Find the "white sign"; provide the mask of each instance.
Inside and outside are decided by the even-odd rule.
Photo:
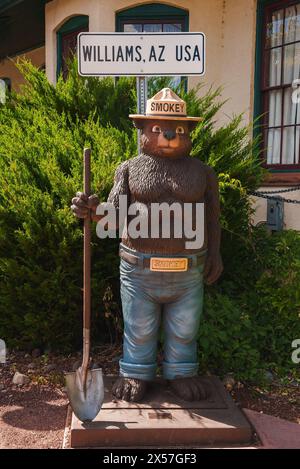
[[[121,76],[188,76],[195,75],[202,76],[205,72],[205,34],[200,32],[192,32],[189,33],[79,33],[78,38],[78,59],[79,75],[84,76],[100,76],[104,75]]]

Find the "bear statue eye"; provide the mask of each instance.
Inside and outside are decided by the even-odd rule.
[[[160,126],[156,125],[155,124],[152,128],[152,132],[155,133],[161,133],[161,129]]]
[[[179,134],[184,134],[185,132],[183,127],[182,126],[178,126],[176,129],[176,133]]]

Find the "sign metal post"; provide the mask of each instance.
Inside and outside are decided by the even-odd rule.
[[[78,35],[78,71],[81,76],[135,76],[137,89],[137,112],[145,115],[147,96],[147,76],[203,76],[205,72],[205,34],[201,32],[177,33],[105,33],[83,32]],[[138,153],[140,153],[140,131],[138,131]]]
[[[138,114],[145,114],[146,110],[146,105],[148,92],[147,87],[147,77],[140,76],[136,78],[137,88],[137,110]],[[141,130],[139,129],[137,130],[138,138],[138,154],[140,154],[140,150],[141,144],[140,140],[141,138]]]

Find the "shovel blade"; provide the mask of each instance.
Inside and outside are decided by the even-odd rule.
[[[86,389],[84,389],[83,382],[83,377],[81,369],[80,367],[75,373],[67,373],[65,375],[67,391],[70,403],[74,413],[79,420],[83,422],[88,421],[92,421],[98,414],[102,406],[104,399],[104,386],[102,373],[102,369],[96,369],[88,370],[86,385]]]

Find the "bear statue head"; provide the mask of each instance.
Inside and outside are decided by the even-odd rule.
[[[172,121],[168,120],[158,120],[153,119],[145,121],[141,120],[135,125],[142,131],[141,140],[141,152],[153,156],[165,158],[181,158],[189,155],[192,147],[190,133],[195,124],[184,122],[177,120]]]
[[[181,99],[169,88],[164,88],[153,97],[147,101],[147,109],[145,115],[129,115],[133,120],[136,127],[141,130],[141,151],[142,153],[156,157],[177,159],[189,156],[192,145],[190,133],[201,119],[198,117],[186,117],[186,103]]]

